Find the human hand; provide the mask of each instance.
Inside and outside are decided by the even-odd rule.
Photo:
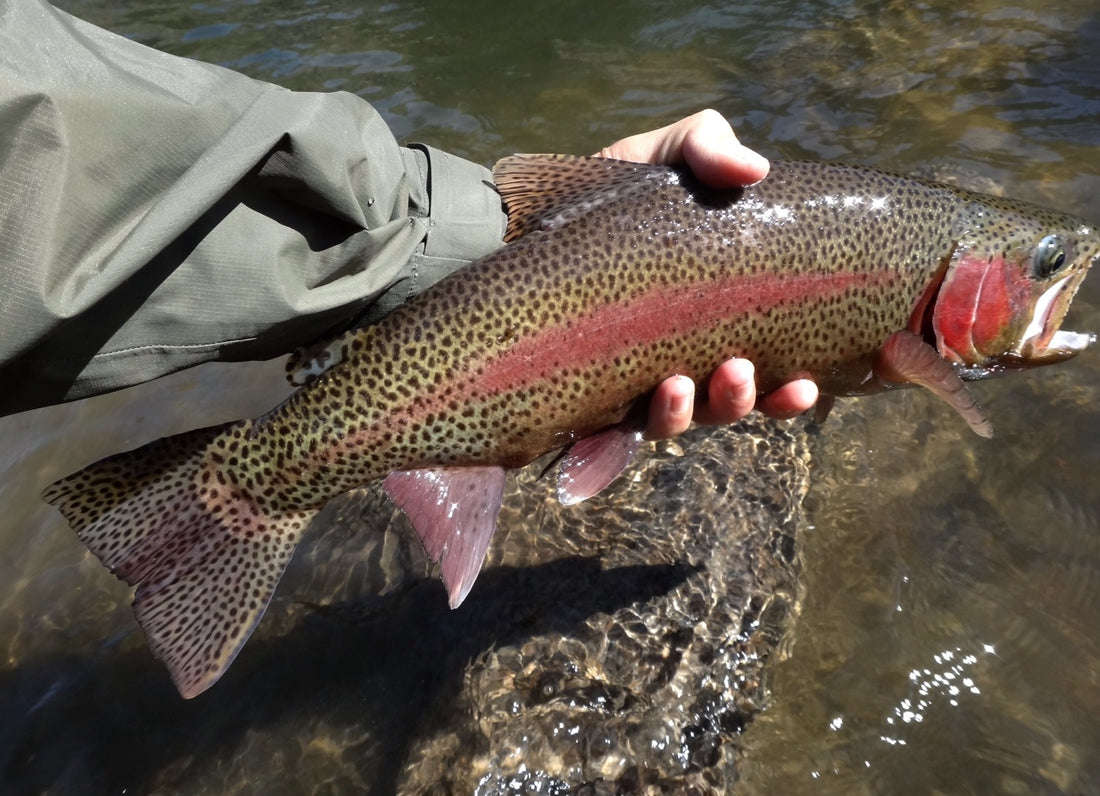
[[[735,358],[722,363],[707,380],[707,401],[695,407],[695,383],[686,376],[672,376],[658,385],[650,401],[646,434],[649,439],[667,438],[686,431],[693,419],[699,423],[710,424],[735,422],[749,413],[754,407],[773,417],[792,417],[812,407],[818,398],[817,386],[808,379],[795,379],[767,395],[757,396],[753,365],[748,360]],[[597,156],[668,165],[686,164],[696,177],[712,187],[734,187],[753,183],[765,178],[769,169],[768,160],[739,143],[728,122],[717,111],[707,109],[662,128],[623,139],[601,150]]]

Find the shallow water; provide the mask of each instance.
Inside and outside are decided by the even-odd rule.
[[[623,135],[656,126],[709,104],[733,119],[743,139],[772,157],[848,160],[915,172],[1100,217],[1100,14],[1094,2],[778,2],[766,4],[628,2],[609,10],[592,3],[105,3],[88,0],[62,4],[78,15],[157,47],[226,65],[300,90],[351,90],[378,106],[402,138],[423,140],[485,163],[512,151],[592,151]],[[740,793],[1084,793],[1100,782],[1100,570],[1097,397],[1100,359],[1091,352],[1064,366],[974,387],[998,433],[992,442],[972,438],[950,412],[925,395],[907,393],[849,402],[816,435],[808,513],[814,529],[802,539],[801,610],[770,669],[771,703],[741,735]],[[249,694],[248,711],[207,713],[210,703],[173,703],[134,630],[126,590],[81,549],[61,520],[36,500],[42,486],[87,461],[173,430],[264,410],[278,386],[277,367],[209,367],[127,393],[1,420],[0,643],[6,644],[0,703],[11,720],[0,726],[0,773],[21,792],[92,793],[121,790],[128,781],[172,783],[174,792],[213,793],[260,788],[254,772],[294,765],[303,772],[284,792],[363,792],[352,760],[369,754],[370,738],[350,721],[303,730],[301,689],[323,702],[347,695],[316,685],[318,677],[342,683],[360,674],[352,667],[332,671],[339,649],[323,648],[313,669],[299,639],[282,675],[265,680],[247,668],[227,681]],[[1100,283],[1094,275],[1076,301],[1071,327],[1100,330]],[[306,560],[281,593],[288,606],[336,583],[318,576],[313,592]],[[274,629],[253,660],[278,665],[278,633]],[[408,561],[391,550],[377,566],[399,581]],[[34,722],[62,706],[74,717],[63,728]],[[135,750],[160,749],[158,760],[129,760]],[[108,728],[112,744],[91,743]]]

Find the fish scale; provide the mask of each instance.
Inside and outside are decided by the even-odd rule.
[[[885,172],[831,164],[775,163],[768,179],[748,188],[722,191],[703,187],[681,170],[589,158],[519,156],[500,162],[494,173],[509,210],[508,246],[437,284],[375,325],[306,348],[287,363],[290,376],[306,386],[261,418],[172,437],[105,460],[54,484],[45,493],[106,565],[137,588],[134,609],[156,655],[164,660],[183,696],[195,696],[219,678],[257,624],[310,517],[332,497],[381,478],[388,494],[408,514],[432,558],[439,561],[452,606],[461,602],[477,576],[499,508],[504,471],[577,442],[563,461],[558,494],[569,503],[595,494],[623,468],[639,443],[630,408],[670,374],[702,379],[731,355],[751,358],[764,392],[798,375],[813,378],[825,396],[863,394],[908,384],[923,385],[948,402],[981,434],[990,430],[959,378],[1065,359],[1084,347],[1083,336],[1057,331],[1074,292],[1100,250],[1096,229],[1071,216]]]

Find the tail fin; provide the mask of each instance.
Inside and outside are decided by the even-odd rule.
[[[113,572],[135,588],[134,611],[154,654],[165,663],[181,695],[191,699],[212,685],[229,666],[261,618],[304,529],[316,510],[275,514],[219,474],[207,453],[222,437],[240,434],[250,421],[213,427],[164,438],[136,450],[107,458],[57,482],[46,489],[42,498],[59,509],[92,552]]]

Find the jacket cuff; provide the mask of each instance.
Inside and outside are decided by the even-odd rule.
[[[407,298],[419,293],[446,275],[500,248],[507,223],[507,217],[500,197],[493,183],[491,172],[483,166],[423,144],[413,143],[402,149],[408,173],[420,175],[420,183],[426,187],[426,201],[421,198],[416,211],[428,220],[428,229],[423,243],[413,256],[413,278],[409,281]]]
[[[427,164],[427,184],[430,205],[428,209],[431,221],[424,248],[426,256],[473,261],[500,247],[507,223],[507,217],[500,197],[494,185],[491,171],[480,165],[429,146],[413,143],[406,148]]]

